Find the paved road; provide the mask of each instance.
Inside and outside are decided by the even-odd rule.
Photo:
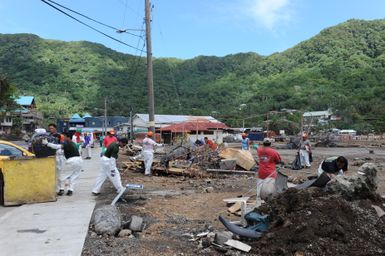
[[[84,160],[84,171],[79,178],[72,197],[66,196],[59,197],[56,202],[26,205],[15,207],[4,207],[0,206],[0,255],[22,256],[61,255],[75,256],[81,254],[85,238],[86,237],[90,219],[95,206],[95,200],[91,194],[92,187],[99,170],[98,165],[98,149],[93,149],[93,160]]]

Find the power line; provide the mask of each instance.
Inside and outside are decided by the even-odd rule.
[[[140,49],[126,43],[105,33],[78,19],[69,14],[55,6],[48,2],[46,2],[51,0],[40,0],[44,3],[55,9],[60,12],[74,20],[91,29],[113,40],[129,47],[136,50],[143,52],[143,48],[141,51]]]
[[[131,30],[129,29],[123,29],[125,30],[119,29],[117,28],[106,24],[102,22],[96,20],[90,17],[76,11],[62,5],[54,1],[50,0],[46,0],[42,2],[44,2],[47,1],[64,9],[74,13],[78,15],[94,22],[106,27],[114,30],[119,33],[123,33],[123,32],[137,37],[141,37],[140,36],[126,31]]]

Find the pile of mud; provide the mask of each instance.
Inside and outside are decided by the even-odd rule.
[[[376,204],[381,206],[381,202],[374,202],[368,199],[364,199],[352,201],[348,201],[339,195],[327,193],[317,188],[312,188],[303,190],[290,189],[267,203],[259,207],[256,211],[270,215],[270,224],[268,232],[258,241],[248,242],[252,247],[251,253],[257,255],[379,255],[385,255],[385,219],[378,217],[371,205]]]

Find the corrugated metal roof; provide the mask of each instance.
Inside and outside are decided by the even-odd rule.
[[[209,116],[200,116],[180,115],[155,115],[155,122],[158,124],[165,124],[178,123],[183,122],[201,120],[201,121],[220,122],[213,117]],[[140,118],[145,122],[149,122],[149,115],[147,114],[137,114],[134,116],[138,116]]]
[[[18,105],[25,106],[29,106],[33,103],[34,99],[34,97],[32,96],[20,96],[17,100],[16,98],[16,102]]]
[[[303,116],[306,117],[313,117],[326,116],[331,115],[331,112],[328,110],[324,111],[318,111],[308,112],[304,112]]]
[[[79,119],[82,117],[77,113],[76,113],[72,115],[71,118],[72,119]]]
[[[228,128],[226,125],[220,122],[200,121],[196,121],[194,122],[184,122],[171,125],[161,128],[160,129],[161,131],[182,132],[190,132],[198,130],[199,131],[206,131],[210,129],[224,129]]]

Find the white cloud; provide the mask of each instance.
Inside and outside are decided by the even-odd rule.
[[[289,22],[292,20],[292,14],[290,8],[290,0],[253,0],[248,7],[248,12],[256,21],[258,23],[262,25],[269,30],[274,31],[280,26]]]

